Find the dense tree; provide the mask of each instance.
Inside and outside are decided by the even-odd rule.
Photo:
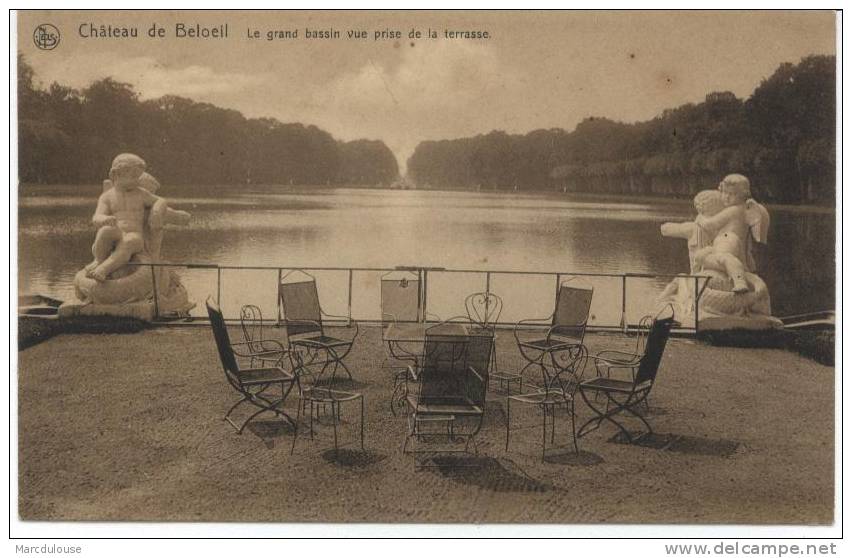
[[[714,92],[707,95],[704,102],[668,109],[650,121],[627,124],[597,117],[584,119],[571,133],[558,129],[532,131],[525,135],[511,135],[498,131],[474,137],[442,142],[422,142],[408,161],[409,174],[423,186],[465,188],[515,188],[530,190],[549,188],[559,191],[598,192],[689,196],[703,188],[714,187],[724,173],[739,172],[751,177],[755,196],[764,201],[834,203],[835,151],[835,58],[830,56],[810,56],[797,65],[785,64],[757,87],[750,99],[743,101],[730,92]]]
[[[53,82],[47,89],[38,89],[32,69],[20,55],[18,61],[19,177],[22,182],[49,183],[98,183],[105,177],[112,158],[121,151],[134,152],[145,158],[152,172],[161,180],[173,183],[215,185],[254,184],[331,185],[344,184],[389,184],[398,177],[398,168],[393,155],[382,141],[338,142],[328,133],[316,127],[295,123],[282,123],[273,119],[247,119],[239,112],[175,96],[141,101],[131,85],[107,78],[96,81],[80,92]]]

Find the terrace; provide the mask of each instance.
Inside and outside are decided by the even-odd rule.
[[[574,454],[567,417],[557,417],[557,446],[541,461],[539,414],[531,409],[521,416],[513,405],[512,451],[505,452],[505,395],[491,389],[477,457],[435,456],[430,467],[419,469],[415,458],[400,451],[407,428],[405,415],[392,416],[388,403],[393,385],[378,327],[363,327],[348,361],[356,380],[351,386],[364,394],[367,403],[365,453],[357,447],[357,417],[344,414],[341,435],[344,447],[334,456],[330,426],[319,426],[315,440],[301,435],[291,456],[292,429],[279,419],[260,419],[239,436],[221,417],[234,400],[234,392],[226,385],[209,326],[159,327],[133,334],[63,334],[18,353],[19,516],[24,520],[107,520],[409,522],[831,524],[834,506],[834,369],[782,350],[719,348],[681,337],[670,340],[651,399],[649,417],[658,435],[638,446],[614,442],[615,427],[607,426],[580,439],[580,455]],[[509,332],[498,333],[498,362],[500,369],[516,369],[523,364]],[[629,346],[631,342],[618,332],[586,334],[589,352]],[[590,410],[578,403],[578,422],[590,417]],[[296,397],[290,398],[285,408],[295,417]]]

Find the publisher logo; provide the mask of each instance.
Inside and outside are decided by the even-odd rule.
[[[57,47],[60,41],[60,33],[58,28],[51,24],[39,24],[35,29],[33,35],[34,44],[40,49],[45,50],[52,50]]]

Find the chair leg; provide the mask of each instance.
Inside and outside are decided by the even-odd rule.
[[[297,407],[297,417],[295,422],[293,439],[291,447],[291,456],[293,453],[295,448],[296,440],[298,436],[298,425],[303,407],[301,399]]]
[[[556,406],[552,405],[550,410],[551,416],[551,445],[555,444],[555,424],[556,420],[555,416]]]
[[[572,436],[573,442],[575,449],[575,453],[579,454],[579,449],[578,447],[577,436],[575,418],[575,406],[574,401],[572,396],[571,405],[571,414]]]
[[[314,401],[310,399],[309,403],[310,407],[310,417],[309,422],[310,436],[313,441],[314,437],[313,421],[314,409]]]
[[[339,413],[339,408],[340,404],[332,401],[331,405],[332,407],[332,420],[334,436],[334,456],[336,460],[338,449],[338,442],[337,425]],[[336,414],[335,410],[335,406],[339,407]]]
[[[231,407],[222,418],[227,421],[237,430],[240,430],[229,418],[231,413],[239,406],[243,403],[249,400],[247,396],[244,395],[243,398],[238,401],[233,405]]]
[[[510,399],[507,394],[506,411],[506,444],[505,448],[507,452],[509,448],[510,426]]]
[[[644,402],[647,407],[647,391],[645,396],[640,398],[631,405],[628,400],[623,407],[624,410],[629,413],[638,418],[644,425],[647,431],[647,432],[641,436],[645,436],[653,434],[653,430],[649,422],[640,414],[634,410],[634,406],[635,407],[641,406]]]
[[[361,408],[360,425],[360,438],[361,448],[362,452],[365,451],[364,444],[364,433],[365,429],[364,422],[364,418],[365,402],[362,394],[360,403]]]

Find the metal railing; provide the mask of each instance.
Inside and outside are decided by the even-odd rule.
[[[297,270],[316,275],[322,304],[335,297],[332,302],[344,306],[346,319],[369,323],[381,323],[381,312],[375,294],[370,292],[373,286],[378,291],[380,275],[390,272],[409,272],[418,276],[421,291],[418,302],[418,315],[425,320],[428,315],[460,315],[464,298],[472,292],[494,292],[503,298],[506,307],[514,307],[516,316],[505,312],[498,326],[508,326],[536,312],[531,310],[522,314],[520,307],[538,306],[541,317],[552,312],[559,286],[565,279],[576,278],[596,283],[589,330],[627,330],[650,310],[649,288],[631,297],[630,284],[640,281],[657,281],[678,278],[690,280],[693,288],[692,323],[682,323],[681,331],[697,332],[699,317],[698,303],[709,277],[683,274],[608,273],[466,269],[420,266],[374,267],[280,266],[243,266],[206,263],[175,262],[171,263],[138,263],[133,265],[150,267],[154,286],[153,302],[157,322],[174,322],[178,316],[161,315],[156,284],[155,267],[215,271],[215,299],[224,310],[229,297],[223,294],[223,275],[233,272],[260,272],[270,275],[258,284],[243,285],[236,302],[242,305],[249,296],[264,296],[268,300],[274,298],[276,318],[280,325],[282,317],[278,287],[285,272]],[[338,276],[335,280],[319,277],[324,274],[334,274]],[[198,293],[190,292],[190,298],[199,304]],[[226,318],[234,321],[238,317],[236,311]],[[534,284],[534,288],[521,286],[524,281]],[[323,283],[336,283],[334,287],[323,288]],[[655,293],[660,294],[659,285],[654,283]],[[213,287],[212,281],[205,281],[205,287]],[[602,282],[608,283],[604,289],[598,289]],[[452,311],[452,304],[457,304],[458,312]],[[362,281],[356,281],[356,276],[363,276]],[[443,307],[436,299],[444,299]],[[205,314],[190,318],[206,318]],[[548,282],[552,287],[543,288]],[[437,282],[445,284],[434,287]]]

